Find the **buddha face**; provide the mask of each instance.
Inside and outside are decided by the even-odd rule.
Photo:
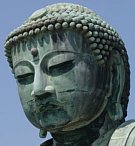
[[[19,94],[22,106],[27,117],[32,124],[39,128],[45,129],[51,132],[64,131],[72,130],[78,128],[82,127],[88,124],[98,117],[104,109],[106,102],[105,98],[107,95],[107,90],[106,90],[108,79],[108,74],[106,67],[98,65],[92,52],[88,51],[88,48],[82,36],[76,32],[64,31],[66,32],[50,32],[36,36],[33,40],[32,38],[28,38],[17,44],[12,48],[13,68],[18,87]]]

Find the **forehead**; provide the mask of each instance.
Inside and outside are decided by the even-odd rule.
[[[76,32],[66,31],[63,31],[59,32],[48,32],[42,33],[33,37],[28,37],[17,43],[13,47],[11,52],[12,52],[13,67],[14,65],[23,60],[34,61],[37,59],[40,59],[45,55],[50,52],[57,51],[67,51],[81,53],[83,48],[83,52],[85,47],[84,48],[85,43],[84,43],[82,35]],[[38,50],[38,54],[37,57],[34,57],[31,52],[31,51],[34,47],[35,48]]]

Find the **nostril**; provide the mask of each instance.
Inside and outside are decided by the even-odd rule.
[[[35,95],[33,90],[31,93],[31,96],[34,96]]]
[[[37,91],[33,91],[31,92],[31,96],[39,96],[45,94],[45,91],[43,90],[39,90]]]
[[[46,86],[45,91],[45,93],[52,93],[50,94],[55,93],[55,88],[52,86]]]
[[[39,100],[44,99],[45,99],[52,96],[52,93],[46,92],[46,93],[34,96]]]
[[[43,96],[47,97],[55,93],[55,90],[53,86],[46,86],[45,90],[41,90],[35,91],[34,90],[31,92],[31,96],[33,96],[38,97]]]

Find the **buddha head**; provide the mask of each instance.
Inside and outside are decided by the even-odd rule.
[[[123,42],[116,31],[108,24],[92,11],[80,5],[63,3],[50,5],[35,12],[19,27],[10,33],[5,43],[5,53],[17,83],[21,104],[28,119],[32,124],[42,130],[46,130],[52,132],[73,130],[90,124],[104,113],[106,113],[113,122],[123,121],[126,116],[129,92],[129,66],[127,53]]]

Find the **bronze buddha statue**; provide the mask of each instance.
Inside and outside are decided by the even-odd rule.
[[[132,120],[125,122],[125,118],[127,114],[127,108],[130,84],[130,73],[127,52],[123,42],[116,31],[107,23],[92,11],[85,7],[76,4],[62,3],[57,3],[59,4],[50,5],[35,12],[19,27],[10,33],[5,43],[5,53],[14,75],[17,82],[19,94],[22,106],[29,121],[35,126],[40,129],[40,137],[45,137],[48,130],[53,138],[40,145],[42,146],[115,146],[129,146],[135,144],[135,122]]]

